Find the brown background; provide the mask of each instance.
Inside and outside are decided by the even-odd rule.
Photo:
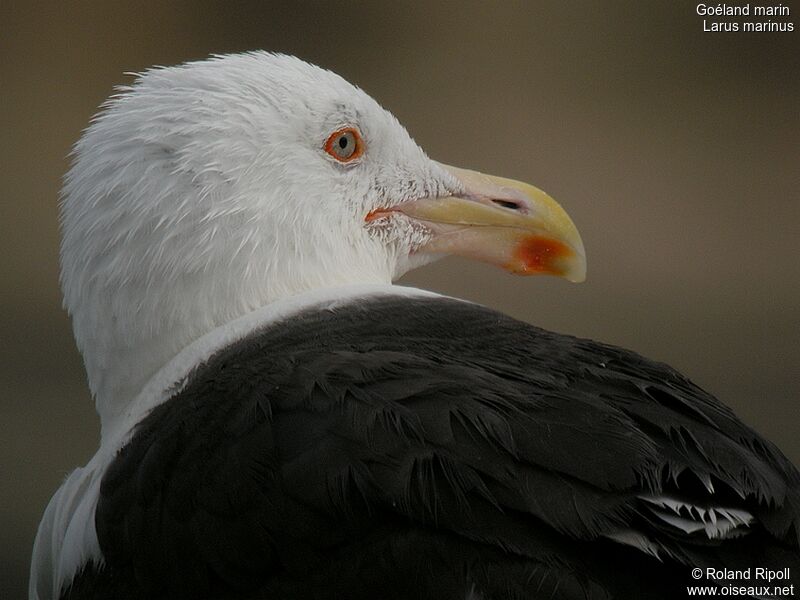
[[[624,345],[674,365],[735,408],[738,414],[800,463],[800,256],[800,44],[800,33],[705,34],[693,2],[614,2],[446,3],[364,2],[286,3],[218,1],[182,2],[35,2],[4,0],[0,5],[0,126],[0,328],[0,597],[22,597],[35,527],[49,497],[69,470],[89,459],[97,443],[98,426],[65,314],[61,311],[57,275],[57,194],[70,146],[113,85],[127,81],[123,73],[223,52],[262,48],[291,53],[332,69],[367,90],[398,117],[434,159],[530,181],[547,190],[568,209],[582,232],[589,256],[589,281],[577,287],[558,280],[516,278],[480,265],[450,259],[405,277],[404,282],[485,303],[544,327]],[[800,3],[789,2],[795,27],[800,29]]]

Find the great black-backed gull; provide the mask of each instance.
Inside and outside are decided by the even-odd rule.
[[[391,284],[406,271],[449,253],[463,255],[519,273],[549,273],[580,281],[586,272],[582,241],[567,214],[546,194],[525,184],[448,167],[429,159],[394,118],[365,93],[334,74],[289,56],[252,52],[146,71],[109,101],[77,143],[62,202],[62,287],[103,427],[100,448],[88,464],[69,475],[46,509],[35,543],[30,586],[30,600],[106,598],[370,599],[411,598],[681,598],[694,570],[764,568],[800,573],[800,476],[776,448],[739,421],[729,409],[670,368],[619,348],[547,332],[475,304]]]

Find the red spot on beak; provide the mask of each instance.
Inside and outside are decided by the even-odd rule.
[[[365,222],[369,223],[384,217],[387,217],[391,212],[395,212],[390,208],[379,208],[371,211],[365,216]]]
[[[524,273],[546,273],[560,276],[564,270],[556,264],[562,259],[572,255],[572,250],[566,245],[554,239],[540,236],[530,236],[522,240],[514,249],[513,256],[519,263],[519,268],[512,270]]]

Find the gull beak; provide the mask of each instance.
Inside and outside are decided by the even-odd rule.
[[[432,236],[417,252],[452,254],[492,264],[518,275],[546,274],[559,276],[574,282],[584,281],[586,273],[586,261],[583,243],[575,225],[559,204],[543,191],[529,184],[444,165],[439,165],[462,183],[463,192],[455,196],[416,199],[387,208],[373,211],[367,215],[366,221],[370,222],[399,213],[424,225]]]

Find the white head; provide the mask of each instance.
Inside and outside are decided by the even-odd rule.
[[[392,280],[441,254],[456,253],[499,264],[515,272],[550,272],[581,280],[583,273],[583,249],[573,225],[553,201],[533,187],[444,166],[429,159],[394,118],[365,93],[330,72],[288,56],[254,52],[147,71],[109,100],[75,147],[75,160],[63,186],[61,276],[64,298],[105,429],[153,373],[189,343],[218,326],[277,299],[315,288]]]

